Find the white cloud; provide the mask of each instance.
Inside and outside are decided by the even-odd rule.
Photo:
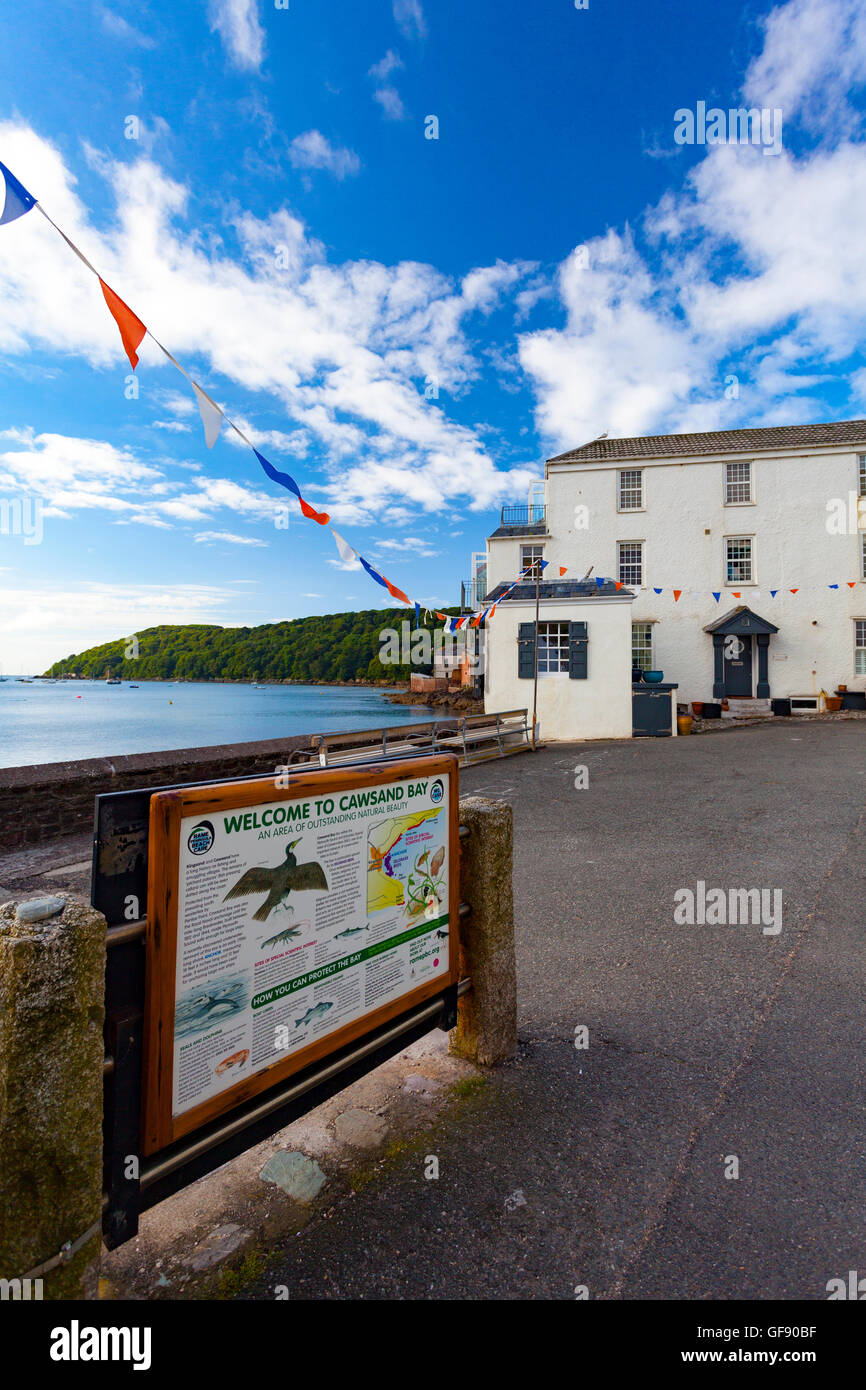
[[[233,64],[243,70],[258,70],[263,62],[265,49],[264,32],[258,17],[258,0],[210,0],[210,22],[212,31],[218,32]]]
[[[408,115],[400,94],[394,84],[388,80],[392,72],[405,68],[400,56],[393,50],[389,49],[381,60],[370,68],[368,73],[378,84],[374,93],[374,98],[380,105],[386,117],[393,120],[405,120]]]
[[[192,433],[192,426],[187,423],[175,420],[154,420],[152,423],[154,428],[160,429],[168,432],[179,433]]]
[[[427,30],[425,18],[420,0],[393,0],[393,12],[396,23],[407,38],[422,38],[426,36]]]
[[[244,537],[230,532],[206,531],[197,533],[194,538],[195,543],[211,544],[216,543],[226,543],[245,546],[262,547],[266,546],[267,542],[251,537]]]
[[[109,35],[122,41],[145,50],[153,49],[156,45],[154,39],[135,28],[125,19],[105,6],[101,6],[98,10],[102,29]]]
[[[359,157],[350,149],[333,146],[318,130],[312,129],[296,137],[289,146],[289,155],[292,165],[298,168],[327,170],[340,180],[359,171],[361,164]]]
[[[374,77],[378,82],[384,82],[394,70],[401,69],[405,66],[400,56],[393,50],[389,49],[381,60],[369,69],[369,75]]]
[[[400,95],[395,87],[388,85],[374,91],[374,100],[378,102],[387,118],[393,120],[402,120],[407,119],[408,113]]]
[[[866,13],[861,0],[792,0],[787,4],[775,8],[764,21],[764,49],[749,67],[744,86],[745,99],[756,106],[782,109],[785,121],[799,120],[805,127],[835,135],[850,134],[862,125],[862,118],[849,103],[848,96],[866,81]]]

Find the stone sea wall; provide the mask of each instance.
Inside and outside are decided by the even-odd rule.
[[[8,850],[92,830],[95,795],[102,793],[255,774],[267,775],[289,762],[293,750],[310,747],[310,735],[300,735],[281,739],[90,759],[31,766],[0,769],[0,850]]]

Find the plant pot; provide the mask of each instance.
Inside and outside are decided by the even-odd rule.
[[[648,670],[643,672],[643,678],[644,682],[652,684],[658,684],[663,682],[664,676],[663,671]]]
[[[827,712],[836,712],[842,709],[842,698],[827,696],[825,699],[825,707]]]
[[[680,715],[677,717],[678,735],[681,736],[690,735],[692,731],[693,719],[691,715]]]
[[[703,713],[704,705],[702,701],[693,701],[691,706],[693,713],[696,718],[701,718]]]
[[[841,694],[847,692],[848,688],[846,684],[840,683],[837,688],[837,693]]]

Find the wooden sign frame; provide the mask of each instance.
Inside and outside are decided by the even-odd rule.
[[[189,787],[153,793],[150,806],[148,903],[142,1093],[142,1153],[152,1154],[299,1071],[459,982],[459,764],[455,755],[439,754],[372,766],[286,774],[289,786],[278,787],[276,775],[249,782]],[[175,1017],[180,881],[180,833],[184,818],[216,816],[226,811],[249,811],[260,805],[316,798],[419,778],[434,780],[445,773],[448,777],[446,820],[448,831],[448,970],[351,1021],[180,1114],[173,1114]]]

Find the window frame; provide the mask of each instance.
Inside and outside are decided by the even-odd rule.
[[[538,622],[536,634],[536,646],[538,657],[537,668],[538,678],[562,675],[568,677],[570,669],[570,622],[566,620],[547,620]],[[544,629],[559,628],[555,645],[542,647],[542,636],[548,636]],[[552,670],[549,666],[542,667],[542,650],[546,656],[552,652],[557,655],[558,663]]]
[[[629,468],[627,469],[618,469],[616,473],[616,509],[618,513],[629,514],[636,512],[643,512],[646,508],[645,497],[644,468]],[[623,505],[623,478],[625,474],[635,474],[639,477],[640,500],[639,505]]]
[[[854,672],[856,676],[866,675],[866,618],[855,618],[853,619],[854,629]],[[862,627],[862,643],[857,639],[860,635],[857,630]],[[858,660],[862,655],[862,659],[858,667]]]
[[[861,572],[860,579],[866,581],[866,531],[860,531],[860,564]]]
[[[641,589],[645,587],[644,581],[645,565],[645,539],[616,540],[616,574],[618,582],[628,586]],[[639,547],[640,555],[640,578],[636,580],[632,578],[624,578],[623,573],[622,546]]]
[[[638,667],[643,670],[650,670],[655,669],[655,654],[654,631],[655,623],[646,620],[632,621],[631,628],[631,643],[632,669]],[[648,628],[649,665],[644,666],[637,659],[635,641],[635,628]]]
[[[727,460],[724,465],[723,482],[723,502],[725,507],[755,506],[754,460]],[[729,481],[728,470],[734,468],[748,468],[748,498],[729,498],[729,486],[736,488],[743,485],[742,479],[732,483]]]
[[[858,483],[858,498],[866,497],[866,454],[859,454],[857,457]]]
[[[756,564],[756,551],[754,535],[733,534],[724,536],[723,540],[724,550],[723,559],[725,579],[724,586],[730,588],[754,587],[757,583]],[[729,577],[729,569],[730,561],[728,548],[730,544],[735,542],[748,542],[750,575],[749,579],[733,579]]]
[[[543,577],[543,571],[539,570],[537,576],[535,572],[535,566],[544,559],[544,543],[522,542],[520,546],[520,560],[518,573],[526,580],[534,581],[536,577]],[[536,551],[539,553],[528,561],[524,560],[524,551]],[[528,576],[523,573],[532,564],[532,571]]]

